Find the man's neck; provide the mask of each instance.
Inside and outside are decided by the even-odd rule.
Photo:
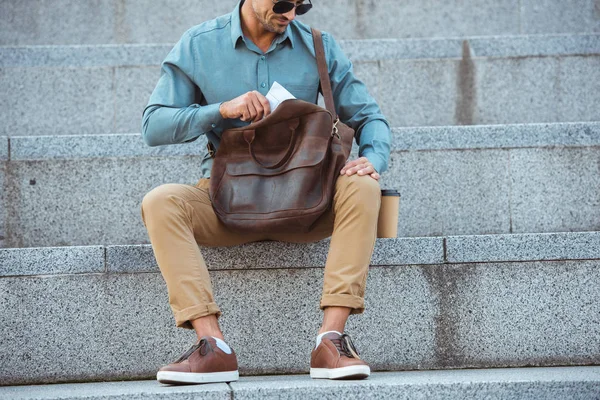
[[[251,1],[247,0],[243,3],[240,12],[241,27],[243,34],[253,42],[261,51],[266,52],[277,35],[277,33],[266,30],[259,20],[257,18],[252,7]]]

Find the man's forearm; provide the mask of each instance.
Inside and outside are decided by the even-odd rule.
[[[387,170],[391,146],[391,132],[388,124],[381,120],[378,119],[370,121],[364,125],[360,133],[359,144],[359,156],[364,156],[369,160],[375,169],[380,174]]]
[[[213,104],[205,106],[201,106],[193,104],[188,107],[180,108],[175,108],[157,105],[148,106],[143,113],[142,136],[147,145],[152,146],[183,143],[191,140],[220,126],[223,120],[219,110],[220,104]]]

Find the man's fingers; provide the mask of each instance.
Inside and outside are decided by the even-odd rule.
[[[255,119],[257,114],[257,111],[252,101],[248,101],[247,106],[249,114],[247,121],[250,121]]]
[[[374,168],[371,166],[369,165],[365,167],[358,169],[357,172],[360,176],[361,175],[371,174],[375,172]]]
[[[341,174],[345,174],[347,170],[348,170],[354,167],[362,162],[361,159],[356,159],[358,160],[353,160],[346,163],[344,167],[342,168],[341,173]]]
[[[380,175],[376,172],[373,173],[369,175],[373,178],[373,179],[378,180],[380,179]]]
[[[253,121],[254,122],[260,121],[264,116],[264,108],[258,96],[254,95],[252,98],[253,105],[256,111],[256,115]]]
[[[258,93],[257,97],[262,106],[263,110],[263,116],[265,117],[271,113],[270,105],[268,99],[264,96],[261,94],[257,92]]]

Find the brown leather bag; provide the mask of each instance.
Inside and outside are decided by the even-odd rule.
[[[354,131],[339,121],[335,111],[330,81],[320,32],[312,29],[322,92],[325,100],[326,109],[314,104],[296,99],[283,101],[268,117],[244,127],[224,131],[213,163],[210,182],[210,195],[214,210],[219,219],[230,229],[239,232],[307,232],[318,218],[331,207],[336,181],[351,151]]]

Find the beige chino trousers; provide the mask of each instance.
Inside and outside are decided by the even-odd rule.
[[[331,236],[330,247],[325,267],[323,288],[320,307],[337,306],[350,307],[353,314],[364,312],[364,296],[368,269],[376,238],[377,222],[380,204],[380,184],[370,176],[342,175],[337,179],[332,208],[319,218],[309,233],[259,234],[241,234],[230,231],[218,219],[213,210],[209,195],[209,179],[201,179],[195,186],[180,184],[164,184],[150,191],[144,198],[142,204],[142,218],[147,229],[157,263],[166,282],[170,304],[178,327],[193,329],[190,320],[213,314],[221,316],[221,311],[215,302],[207,266],[198,245],[208,247],[233,246],[256,241],[269,240],[297,243],[315,242]]]

